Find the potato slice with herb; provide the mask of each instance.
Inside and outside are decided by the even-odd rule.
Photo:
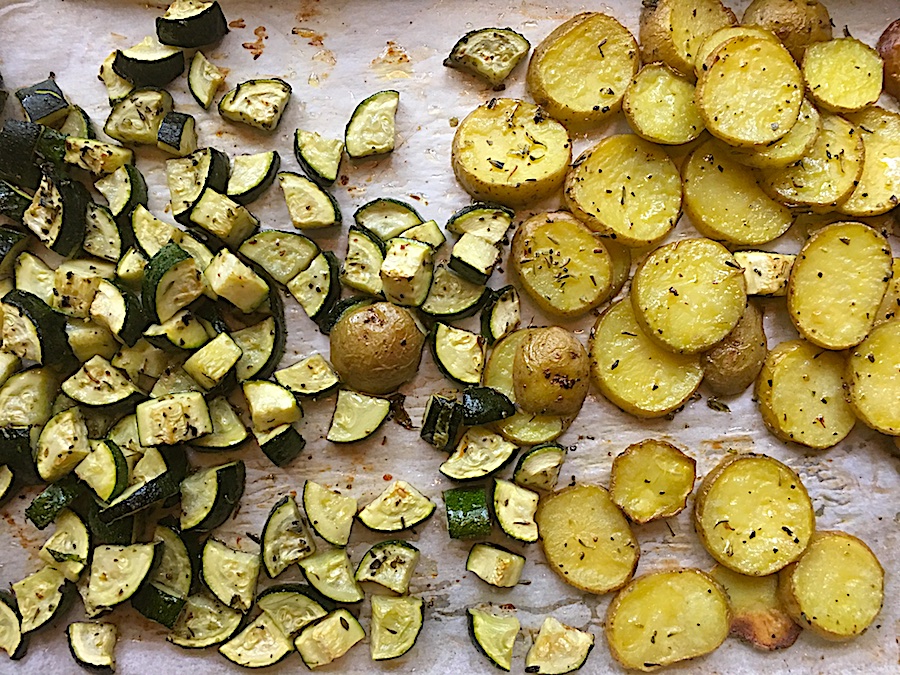
[[[827,8],[818,0],[804,0],[800,2],[793,0],[754,0],[746,7],[741,23],[754,25],[770,29],[798,62],[802,60],[803,55],[808,45],[815,42],[830,40],[832,36],[832,22]]]
[[[881,609],[884,598],[884,570],[876,556],[866,544],[855,536],[839,531],[817,532],[805,553],[796,563],[783,570],[779,575],[779,592],[788,612],[801,625],[830,640],[848,640],[859,636],[874,621]]]
[[[841,350],[859,344],[873,327],[877,312],[892,275],[892,258],[890,246],[886,238],[872,227],[858,222],[839,222],[825,226],[812,235],[801,250],[791,270],[787,299],[788,313],[797,330],[810,342],[828,349]]]
[[[632,34],[614,18],[603,13],[587,12],[575,16],[557,27],[535,48],[529,64],[526,83],[529,92],[537,103],[546,109],[551,116],[575,128],[595,127],[619,110],[625,90],[630,80],[638,70],[640,63],[638,46]]]
[[[876,313],[875,326],[895,318],[900,312],[900,258],[894,257],[892,263],[892,277],[881,303]]]
[[[809,94],[818,106],[831,112],[840,113],[858,111],[875,102],[881,94],[883,83],[883,62],[877,51],[859,40],[849,36],[809,45],[805,51],[802,63],[802,71]]]
[[[737,23],[734,13],[719,0],[660,0],[654,3],[645,3],[640,19],[640,40],[644,62],[662,61],[687,76],[692,76],[695,56],[705,38],[719,29]]]
[[[627,87],[623,101],[623,110],[628,123],[636,133],[646,140],[667,145],[680,145],[696,139],[706,127],[694,102],[694,83],[662,63],[652,63],[644,66]]]
[[[815,529],[815,517],[809,496],[798,475],[779,461],[764,455],[744,454],[727,456],[705,477],[699,488],[694,505],[694,525],[703,545],[716,561],[734,571],[753,576],[765,576],[778,571],[798,559],[806,548]]]
[[[767,651],[786,648],[792,646],[801,633],[802,628],[790,618],[778,594],[778,575],[753,577],[737,573],[721,565],[716,565],[708,574],[723,586],[729,598],[732,615],[730,634],[748,643],[755,648]]]
[[[676,166],[663,149],[630,133],[606,137],[582,154],[573,164],[566,178],[564,196],[566,205],[573,214],[594,230],[625,245],[635,247],[656,244],[673,229],[681,213],[682,190],[681,179]]]
[[[845,376],[849,401],[858,418],[870,427],[888,435],[900,436],[900,412],[896,403],[900,398],[900,378],[896,377],[900,369],[900,320],[895,319],[875,327],[867,338],[850,352]]]
[[[577,317],[604,302],[611,294],[613,277],[613,260],[600,236],[568,212],[539,213],[520,225],[513,238],[510,258],[524,289],[543,311],[566,317]]]
[[[900,114],[875,106],[871,106],[859,112],[847,114],[847,119],[857,126],[863,140],[865,155],[863,170],[857,185],[847,200],[838,207],[839,212],[853,216],[862,217],[879,215],[894,209],[900,202]]]
[[[757,379],[755,391],[763,421],[772,433],[784,441],[791,441],[816,449],[832,447],[848,435],[855,424],[856,418],[848,403],[844,399],[844,374],[845,361],[841,353],[824,350],[804,340],[791,340],[779,344],[768,353],[765,363]]]
[[[747,35],[732,38],[719,47],[708,59],[697,83],[696,101],[707,128],[713,135],[732,145],[747,146],[765,144],[782,138],[796,124],[804,94],[802,76],[793,59],[783,46],[768,38]]]
[[[788,208],[772,199],[759,187],[752,170],[732,160],[716,141],[710,140],[695,148],[682,168],[684,191],[684,208],[696,228],[701,234],[714,240],[742,246],[760,245],[773,240],[785,233],[793,222],[793,216]]]
[[[521,206],[548,196],[562,185],[571,157],[571,146],[566,129],[536,105],[515,99],[493,99],[469,114],[460,124],[455,133],[452,148],[451,161],[456,177],[464,189],[476,198],[514,207]]]
[[[853,124],[842,118],[829,113],[821,113],[822,130],[812,147],[802,159],[784,168],[762,170],[759,184],[775,199],[789,206],[805,206],[824,211],[830,210],[849,197],[856,186],[863,170],[865,151],[861,134]]]
[[[689,354],[704,351],[721,340],[732,331],[743,314],[746,303],[746,295],[743,271],[729,251],[722,245],[709,239],[697,238],[677,241],[660,247],[649,254],[636,271],[632,283],[632,301],[638,321],[648,336],[670,351]]]
[[[630,580],[637,565],[640,554],[638,543],[625,516],[614,503],[605,489],[595,485],[572,485],[541,499],[536,516],[543,549],[550,567],[566,582],[584,591],[600,594],[621,588]]]
[[[696,462],[670,443],[660,440],[648,439],[631,445],[613,460],[610,482],[610,497],[625,513],[632,522],[642,523],[676,515],[684,509],[694,485]]]
[[[706,573],[696,569],[684,568],[675,570],[651,573],[638,577],[619,592],[610,604],[606,615],[605,632],[611,653],[616,660],[627,668],[650,672],[671,664],[707,654],[719,647],[728,635],[731,617],[727,596],[721,586]]]
[[[777,40],[776,36],[770,31],[755,25],[734,25],[720,28],[709,35],[704,39],[697,50],[694,62],[694,73],[699,77],[706,67],[706,63],[711,54],[729,39],[741,36],[753,36],[768,39]]]
[[[801,159],[809,153],[818,138],[822,128],[821,116],[816,108],[808,99],[804,99],[797,122],[785,136],[778,140],[762,146],[744,147],[737,147],[720,144],[720,148],[726,152],[734,160],[749,167],[764,169],[774,169],[786,167]]]
[[[631,300],[627,297],[611,305],[598,319],[593,329],[589,354],[592,378],[602,394],[614,404],[626,412],[641,418],[663,417],[680,406],[697,390],[703,376],[698,356],[676,354],[661,347],[645,335],[636,318]]]

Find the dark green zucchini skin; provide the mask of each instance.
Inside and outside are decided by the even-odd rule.
[[[359,295],[355,295],[347,298],[341,299],[331,306],[325,314],[320,318],[316,322],[320,330],[323,334],[328,335],[343,315],[352,310],[375,303],[377,299],[371,296]]]
[[[100,520],[100,512],[105,506],[95,498],[89,496],[74,503],[72,508],[85,522],[90,532],[92,545],[96,546],[104,544],[115,545],[130,545],[134,538],[134,516],[129,516],[107,523]]]
[[[127,498],[101,509],[98,515],[100,522],[109,523],[131,516],[156,504],[167,500],[179,494],[180,484],[187,472],[188,466],[187,459],[184,448],[180,446],[162,446],[158,449],[163,454],[168,468],[163,474],[149,481]]]
[[[268,272],[258,263],[237,252],[238,258],[264,280],[269,287],[268,302],[270,313],[274,320],[275,333],[272,351],[266,362],[254,375],[254,379],[269,379],[284,356],[286,343],[287,329],[283,300],[278,285]],[[301,447],[296,453],[302,451],[305,441],[300,437]],[[293,457],[287,461],[291,461]]]
[[[245,206],[257,200],[274,182],[280,169],[281,163],[281,159],[278,151],[272,151],[273,157],[268,170],[264,178],[251,189],[241,194],[229,194],[227,196],[237,203]]]
[[[175,265],[186,260],[190,259],[190,255],[175,243],[169,243],[157,252],[150,260],[145,268],[141,294],[145,315],[155,322],[159,322],[156,305],[157,288],[164,275]]]
[[[227,155],[219,150],[210,147],[199,149],[187,157],[194,157],[199,153],[208,151],[210,155],[210,162],[203,188],[209,188],[224,194],[226,191],[230,173],[230,161]],[[203,189],[201,189],[195,202],[182,211],[173,214],[174,219],[179,223],[189,228],[190,232],[196,236],[194,230],[203,231],[202,228],[196,227],[190,219],[190,215],[196,202],[203,193]],[[215,253],[217,249],[212,251]]]
[[[158,145],[164,145],[168,149],[176,153],[180,150],[189,122],[192,122],[194,118],[190,115],[171,110],[163,119],[158,132]]]
[[[467,426],[477,426],[484,425],[507,418],[515,414],[515,406],[507,396],[500,392],[489,387],[472,386],[464,390],[462,401],[463,424]]]
[[[31,196],[5,180],[0,180],[0,214],[16,222],[21,223],[24,212],[29,206],[31,202]]]
[[[463,411],[461,406],[453,399],[436,394],[432,394],[427,404],[420,432],[420,437],[439,450],[448,451],[452,450],[458,438],[463,422]]]
[[[7,120],[0,131],[0,179],[5,181],[18,188],[33,191],[37,189],[42,175],[42,165],[46,165],[56,173],[62,173],[63,161],[65,150],[65,136],[54,129],[35,123],[18,120]]]
[[[294,427],[289,425],[285,428],[283,432],[263,443],[259,445],[264,454],[278,467],[284,467],[291,463],[305,448],[306,442],[302,436]]]
[[[163,88],[182,74],[185,68],[185,61],[183,52],[179,51],[165,58],[153,61],[147,61],[131,58],[125,55],[122,50],[117,50],[112,66],[115,73],[127,80],[139,88],[148,87]]]
[[[43,482],[37,472],[32,454],[31,443],[31,427],[2,427],[0,431],[0,464],[8,465],[15,477],[15,483],[22,485],[36,485]]]
[[[68,114],[69,106],[64,94],[52,77],[43,81],[16,91],[16,96],[22,106],[28,121],[41,124],[51,124],[55,125]]]
[[[150,582],[143,585],[131,598],[131,606],[145,617],[171,629],[175,624],[187,600],[171,594],[155,583]]]
[[[202,521],[190,529],[194,531],[210,531],[222,525],[231,515],[243,495],[245,487],[246,473],[243,460],[238,460],[226,469],[217,471],[217,494],[213,507]]]
[[[86,493],[87,487],[72,473],[67,475],[58,481],[47,486],[41,493],[37,495],[25,511],[25,515],[38,529],[42,530],[52,523],[60,511],[71,506],[79,498]]]
[[[62,223],[59,230],[59,236],[48,248],[63,256],[70,256],[74,254],[81,248],[86,230],[86,219],[87,205],[90,200],[90,196],[85,187],[79,182],[66,178],[59,178],[54,180],[62,198],[63,208]]]
[[[9,228],[0,226],[0,276],[8,276],[12,272],[16,258],[25,248],[29,242],[29,237],[23,232]]]
[[[226,19],[218,2],[214,2],[210,6],[194,16],[181,19],[167,19],[163,17],[156,17],[156,30],[159,41],[164,44],[186,48],[192,48],[204,46],[217,42],[229,32]]]
[[[35,325],[41,345],[41,353],[44,364],[62,372],[67,372],[79,364],[69,344],[66,332],[66,320],[65,316],[56,312],[37,296],[19,289],[14,289],[3,296],[2,302],[15,307]]]
[[[489,501],[486,487],[482,486],[469,486],[449,489],[443,492],[448,526],[448,531],[451,538],[464,539],[489,537],[491,530],[491,519],[488,505]]]

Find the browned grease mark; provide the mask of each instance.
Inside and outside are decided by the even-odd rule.
[[[327,65],[332,66],[336,64],[336,59],[334,54],[330,49],[324,48],[316,52],[312,58],[313,60],[321,62]]]
[[[319,13],[318,4],[318,0],[301,0],[299,10],[295,16],[296,20],[300,23],[307,21],[312,18],[316,17]]]
[[[296,35],[309,40],[308,45],[321,47],[324,43],[324,35],[312,30],[299,27],[294,27],[292,30],[292,34]]]
[[[372,65],[389,65],[398,66],[404,64],[408,64],[410,60],[409,56],[403,47],[394,41],[388,40],[385,48],[378,57],[372,61]]]
[[[258,59],[262,54],[264,50],[264,40],[269,39],[264,26],[259,26],[253,31],[257,38],[257,41],[243,43],[242,47],[248,50],[252,55],[254,60]]]
[[[239,18],[228,23],[229,28],[242,29],[246,27],[245,21],[243,18]]]
[[[5,521],[12,531],[12,533],[19,542],[21,548],[28,551],[36,547],[37,541],[32,539],[27,535],[25,530],[22,526],[18,525],[12,515],[5,514],[3,517]]]

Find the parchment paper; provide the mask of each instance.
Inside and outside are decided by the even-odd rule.
[[[268,2],[221,0],[232,32],[206,56],[228,70],[228,86],[256,76],[278,76],[293,84],[293,98],[277,131],[267,134],[221,120],[215,111],[203,112],[190,97],[184,77],[170,86],[177,108],[197,116],[201,145],[212,145],[231,155],[277,149],[286,170],[298,170],[292,151],[293,131],[299,126],[338,138],[357,102],[385,87],[401,91],[396,151],[384,159],[344,163],[335,192],[347,222],[360,204],[383,195],[413,202],[424,217],[443,222],[471,199],[454,183],[449,160],[453,121],[496,94],[470,77],[440,65],[459,35],[478,26],[511,26],[536,45],[555,25],[584,9],[610,12],[637,34],[638,0],[601,3],[475,0]],[[423,554],[410,590],[426,600],[426,624],[414,650],[398,661],[375,664],[363,643],[323,671],[341,673],[490,673],[494,670],[471,644],[465,628],[465,607],[484,601],[515,605],[523,630],[515,649],[513,672],[522,672],[524,652],[547,614],[595,634],[596,644],[583,673],[621,672],[609,655],[601,627],[609,598],[576,592],[549,570],[538,546],[521,546],[496,533],[492,539],[527,555],[522,584],[511,590],[495,590],[464,571],[470,543],[448,540],[440,492],[452,486],[436,470],[444,456],[395,423],[388,423],[369,441],[341,448],[324,441],[334,397],[307,405],[301,429],[308,442],[306,453],[286,469],[276,469],[253,444],[241,451],[196,458],[196,463],[220,463],[241,456],[247,464],[247,489],[237,516],[216,532],[218,537],[252,551],[255,546],[246,533],[259,534],[268,510],[282,493],[300,490],[307,477],[369,502],[395,477],[409,480],[439,504],[434,517],[410,536]],[[898,533],[900,479],[892,441],[859,425],[841,445],[823,453],[785,445],[766,432],[750,393],[726,401],[730,414],[707,407],[708,391],[702,393],[671,420],[637,421],[592,392],[580,416],[559,441],[572,447],[560,479],[608,484],[611,459],[631,443],[651,436],[668,439],[697,459],[700,478],[730,450],[764,452],[786,462],[800,474],[811,495],[821,529],[841,528],[863,538],[887,568],[886,606],[869,631],[853,642],[834,645],[805,632],[791,649],[765,655],[731,639],[711,656],[671,668],[673,672],[724,673],[898,673]],[[154,20],[166,6],[128,0],[9,0],[0,3],[0,65],[9,90],[37,82],[52,72],[69,99],[85,108],[100,129],[109,110],[104,89],[96,77],[99,64],[114,48],[127,48],[154,31]],[[165,630],[122,606],[108,616],[122,631],[117,653],[119,673],[241,671],[211,649],[194,653],[164,642]],[[638,574],[684,564],[709,569],[714,563],[697,542],[689,515],[690,508],[675,518],[635,528],[642,551]],[[36,553],[52,529],[40,533],[21,515],[34,490],[3,508],[0,584],[15,582],[41,566]],[[837,36],[844,25],[870,45],[900,10],[896,0],[829,1]],[[0,672],[80,672],[67,651],[62,623],[33,637],[28,656],[18,664],[0,658]],[[327,351],[327,342],[290,297],[285,300],[290,334],[283,367],[315,351]],[[412,420],[418,424],[429,393],[452,388],[437,372],[426,353],[417,380],[403,388]],[[168,219],[162,152],[141,147],[137,161],[151,188],[150,210]],[[267,228],[292,229],[277,185],[250,207]],[[796,335],[786,320],[782,299],[765,302],[770,346]],[[354,563],[379,538],[356,524],[349,551]],[[609,128],[575,139],[576,154],[605,134],[628,131],[621,115]],[[313,233],[316,241],[344,256],[342,232]],[[793,231],[767,248],[795,252],[805,234]],[[503,95],[524,96],[524,64],[515,71]],[[553,324],[523,299],[523,321],[537,325]],[[593,315],[567,325],[586,341]],[[286,671],[305,668],[294,653],[271,670]],[[684,217],[672,238],[697,235]],[[21,116],[15,100],[8,101],[6,115]],[[363,626],[368,627],[368,600],[359,609]],[[494,288],[506,282],[503,269],[490,280]],[[557,208],[558,196],[532,210]],[[295,567],[277,581],[300,579]],[[739,17],[746,2],[731,3]],[[80,606],[65,621],[81,619]]]

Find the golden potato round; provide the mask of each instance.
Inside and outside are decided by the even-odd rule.
[[[694,102],[694,83],[662,63],[646,64],[629,84],[623,100],[623,111],[629,124],[636,133],[646,140],[667,145],[681,145],[696,139],[706,128]]]
[[[726,41],[735,37],[747,35],[770,39],[777,41],[776,37],[772,32],[760,27],[751,25],[738,25],[734,26],[726,26],[717,30],[705,38],[699,47],[695,56],[694,71],[698,78],[707,67],[706,63],[710,56]]]
[[[565,317],[578,317],[607,300],[613,291],[613,281],[618,282],[618,274],[611,254],[598,234],[568,212],[559,211],[550,213],[539,213],[522,223],[515,232],[509,257],[525,291],[543,311]]]
[[[640,65],[638,46],[631,32],[614,18],[603,13],[585,12],[574,17],[557,27],[535,49],[529,63],[526,85],[531,96],[553,116],[572,128],[583,129],[597,126],[619,110],[626,87]]]
[[[753,0],[744,12],[742,23],[760,26],[771,30],[782,42],[796,60],[800,62],[807,46],[812,43],[831,39],[832,35],[831,19],[827,8],[817,0]]]
[[[425,337],[409,310],[387,302],[380,302],[347,312],[335,325],[330,334],[331,362],[344,384],[354,389],[371,394],[384,394],[393,391],[416,375]]]
[[[881,35],[877,44],[877,49],[884,63],[884,89],[896,99],[900,101],[900,18],[890,24]]]
[[[489,201],[516,208],[549,196],[562,185],[571,159],[571,145],[567,131],[560,123],[548,116],[543,109],[531,103],[513,99],[494,99],[474,110],[459,124],[454,136],[451,153],[451,163],[458,181],[467,192],[477,199]]]
[[[725,396],[737,394],[743,391],[754,382],[763,366],[767,352],[767,344],[763,324],[763,315],[754,303],[748,303],[743,315],[731,333],[719,343],[702,355],[701,362],[703,366],[705,382],[715,394]]]
[[[858,111],[875,102],[881,94],[883,83],[883,62],[877,51],[861,41],[851,37],[846,37],[813,44],[806,50],[802,63],[802,71],[809,95],[819,107],[834,113],[842,113]]]
[[[533,329],[521,342],[516,349],[513,370],[516,403],[525,411],[536,414],[575,415],[580,410],[588,391],[590,371],[589,361],[584,347],[569,331],[557,326]]]

